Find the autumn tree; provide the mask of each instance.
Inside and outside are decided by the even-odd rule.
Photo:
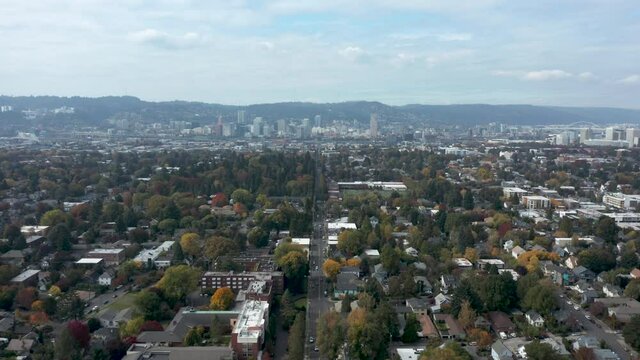
[[[327,278],[333,280],[331,281],[336,281],[337,276],[340,271],[341,267],[340,263],[332,259],[327,259],[323,264],[322,268],[324,273]]]
[[[223,288],[218,288],[212,296],[210,300],[210,308],[213,310],[227,310],[233,305],[235,298],[233,291],[228,287],[221,287]]]
[[[200,253],[200,242],[199,244],[200,239],[199,235],[195,233],[190,232],[182,235],[180,239],[180,246],[183,252],[187,254],[192,257],[197,257]]]
[[[465,329],[467,329],[473,325],[475,321],[476,317],[476,313],[470,304],[468,300],[463,300],[460,310],[458,314],[458,320],[461,326]]]
[[[89,345],[91,338],[89,327],[84,322],[77,320],[72,320],[67,323],[67,328],[78,346],[86,349]]]
[[[337,359],[343,344],[346,334],[346,325],[340,314],[334,311],[326,312],[321,316],[321,320],[317,322],[317,344],[322,355],[329,359]]]

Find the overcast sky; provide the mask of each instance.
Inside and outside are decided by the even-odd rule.
[[[0,0],[0,95],[50,95],[73,96],[134,95],[146,100],[189,100],[233,104],[296,101],[332,102],[350,100],[376,100],[391,104],[516,103],[640,108],[640,3],[636,0],[533,0],[529,1],[467,0],[222,0]]]

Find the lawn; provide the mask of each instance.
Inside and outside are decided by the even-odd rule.
[[[107,306],[108,309],[112,309],[118,311],[125,309],[134,307],[134,301],[137,294],[138,293],[128,293],[124,295],[115,299],[109,304]]]
[[[307,300],[306,296],[295,301],[294,304],[295,308],[301,311],[304,311],[306,308],[307,304]]]

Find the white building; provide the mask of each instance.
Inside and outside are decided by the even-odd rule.
[[[630,195],[619,193],[608,193],[603,196],[603,203],[611,207],[628,210],[632,209],[636,209],[640,204],[640,195]]]
[[[531,209],[544,209],[549,208],[550,204],[550,202],[549,198],[542,196],[533,196],[529,195],[527,196],[523,196],[522,198],[523,204],[526,208]]]

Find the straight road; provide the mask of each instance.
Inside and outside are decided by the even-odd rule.
[[[576,309],[576,305],[565,297],[560,299],[562,308],[573,314],[582,327],[587,336],[592,336],[602,341],[605,341],[609,349],[616,353],[622,360],[629,360],[636,359],[637,355],[624,341],[621,334],[617,334],[609,328],[606,324],[592,316],[589,316],[592,320],[587,319],[587,313],[581,308]]]

